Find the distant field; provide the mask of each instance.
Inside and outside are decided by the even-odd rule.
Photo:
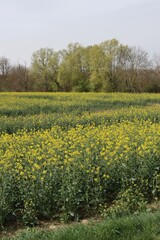
[[[134,121],[135,119],[142,120],[146,120],[148,119],[153,122],[159,122],[160,116],[160,94],[133,94],[115,93],[111,94],[97,93],[0,93],[0,132],[12,133],[24,128],[28,130],[48,129],[56,125],[67,128],[70,127],[75,127],[77,124],[86,125],[94,123],[97,125],[106,125],[117,122],[122,122],[122,120]]]
[[[160,94],[90,93],[0,93],[0,182],[1,186],[0,193],[0,225],[4,226],[9,223],[19,221],[25,224],[35,225],[39,220],[53,218],[65,221],[70,220],[75,220],[97,214],[104,216],[115,215],[119,216],[145,210],[146,204],[159,199],[160,195]]]

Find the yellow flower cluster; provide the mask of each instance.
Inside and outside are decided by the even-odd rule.
[[[44,177],[49,172],[51,173],[52,166],[63,169],[75,165],[87,172],[85,174],[93,173],[97,176],[102,171],[104,177],[108,178],[111,166],[118,163],[125,163],[126,161],[130,161],[134,158],[145,161],[145,158],[158,158],[160,155],[160,124],[153,124],[149,121],[145,121],[145,125],[141,123],[137,122],[132,123],[128,122],[124,122],[120,124],[114,124],[110,126],[95,126],[93,125],[85,127],[79,125],[66,131],[63,130],[59,127],[54,127],[50,130],[31,132],[30,133],[23,131],[13,135],[5,134],[1,134],[0,147],[1,150],[0,155],[0,165],[3,171],[7,171],[7,173],[15,176],[17,180],[22,178],[44,179]]]

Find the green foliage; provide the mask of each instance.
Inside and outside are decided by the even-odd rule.
[[[74,91],[85,92],[89,91],[89,80],[86,78],[88,77],[87,70],[87,56],[85,52],[85,49],[77,43],[75,44],[70,44],[68,47],[68,51],[63,55],[63,59],[61,64],[59,68],[58,77],[58,81],[61,87],[62,92],[63,91]]]
[[[34,52],[33,52],[31,60],[31,67],[26,67],[26,65],[17,64],[13,66],[10,64],[10,60],[4,57],[0,57],[0,91],[25,92],[34,91],[41,92],[133,92],[160,92],[160,70],[160,61],[158,57],[154,57],[153,61],[149,57],[148,53],[140,47],[132,47],[123,44],[114,38],[110,40],[107,40],[101,43],[88,46],[83,46],[78,43],[70,43],[67,48],[59,51],[55,51],[51,48],[42,48]]]
[[[113,39],[94,45],[85,47],[80,45],[79,43],[69,44],[66,50],[56,52],[49,48],[43,48],[33,53],[30,74],[35,81],[33,88],[34,91],[54,91],[77,92],[141,92],[154,90],[153,81],[153,74],[147,69],[151,69],[151,66],[147,52],[140,48],[132,47],[121,44],[117,39]],[[148,75],[149,82],[144,79]],[[155,73],[155,78],[157,78]]]
[[[52,91],[57,91],[59,87],[59,85],[57,81],[57,77],[59,65],[59,54],[56,52],[49,48],[43,48],[39,50],[34,52],[32,58],[32,64],[30,73],[33,78],[35,78],[36,84],[35,89],[41,89],[41,91],[47,91],[45,92]]]

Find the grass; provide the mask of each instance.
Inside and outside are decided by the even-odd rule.
[[[2,237],[2,240],[118,240],[116,239],[123,240],[160,240],[160,211],[152,213],[142,213],[139,215],[131,215],[126,217],[115,219],[107,219],[104,221],[96,223],[97,222],[92,222],[86,225],[77,223],[77,224],[70,225],[66,227],[58,228],[56,230],[42,229],[32,228],[34,229],[27,229],[11,237]]]

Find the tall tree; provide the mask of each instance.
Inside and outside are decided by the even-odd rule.
[[[0,60],[0,90],[2,91],[7,90],[7,80],[11,66],[10,61],[9,59],[5,57],[1,57]]]
[[[59,63],[58,53],[53,51],[53,49],[49,48],[42,48],[39,50],[34,52],[32,56],[31,71],[31,75],[35,78],[36,84],[40,87],[38,87],[40,90],[48,92],[49,91],[55,91],[58,89],[59,85],[57,81],[57,78]]]
[[[121,90],[122,84],[123,75],[123,71],[122,71],[124,68],[126,63],[126,59],[128,51],[128,46],[120,44],[120,42],[119,41],[115,39],[111,39],[101,43],[101,48],[102,46],[103,51],[107,57],[107,65],[108,71],[106,79],[110,91],[117,91]]]
[[[151,62],[149,61],[149,57],[147,52],[141,48],[139,47],[131,47],[128,55],[128,59],[126,61],[127,65],[125,82],[126,82],[126,90],[129,92],[141,91],[141,85],[144,84],[140,81],[144,78],[141,76],[145,75],[146,71],[148,71],[151,65]]]
[[[68,50],[64,52],[63,59],[60,65],[58,77],[59,84],[62,86],[62,90],[65,91],[89,91],[89,84],[87,80],[87,71],[85,49],[77,43],[73,44],[69,44],[67,49]]]
[[[26,65],[26,64],[23,65],[18,63],[17,65],[11,67],[10,72],[8,78],[8,90],[11,91],[21,91],[25,92],[31,90],[32,90],[31,85],[30,79],[29,76],[29,70]]]
[[[152,60],[152,66],[151,70],[149,70],[147,75],[149,76],[149,80],[146,85],[146,91],[153,92],[160,92],[160,55],[156,55],[158,54],[154,55],[154,56]]]
[[[86,51],[88,51],[88,56],[89,70],[89,74],[90,90],[93,91],[104,91],[108,90],[108,86],[106,83],[106,79],[108,72],[108,58],[103,51],[102,47],[98,45],[94,45],[87,48]]]

